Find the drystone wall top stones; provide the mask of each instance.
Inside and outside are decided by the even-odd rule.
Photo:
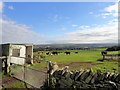
[[[55,71],[50,75],[49,83],[50,81],[50,87],[53,88],[77,88],[86,90],[90,89],[95,90],[101,88],[103,89],[101,90],[120,90],[120,73],[115,73],[107,72],[103,73],[99,70],[95,73],[91,70],[87,70],[73,71],[61,69],[60,71],[59,69]]]

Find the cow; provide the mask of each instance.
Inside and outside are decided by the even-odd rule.
[[[78,52],[75,52],[75,54],[78,54]]]
[[[107,51],[102,51],[101,53],[103,57],[103,61],[105,59],[105,55],[107,55]]]
[[[106,55],[107,53],[107,51],[102,51],[101,53],[102,55]]]
[[[49,55],[51,53],[47,52],[46,55]]]
[[[67,55],[71,55],[69,54],[71,53],[66,51],[65,54]]]
[[[58,55],[58,52],[52,52],[53,55]]]

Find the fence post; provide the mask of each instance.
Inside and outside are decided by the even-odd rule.
[[[50,74],[51,73],[47,72],[48,74],[48,88],[50,84]],[[48,65],[48,72],[50,70],[50,64],[51,62],[49,60]]]
[[[118,54],[118,71],[120,74],[120,54]]]
[[[5,74],[9,73],[7,72],[10,71],[10,67],[9,69],[7,61],[7,57],[6,55],[5,61],[5,65],[4,74]]]

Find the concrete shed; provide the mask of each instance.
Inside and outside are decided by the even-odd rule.
[[[7,61],[8,65],[11,63],[23,65],[26,64],[33,64],[33,60],[30,58],[33,58],[33,45],[29,44],[2,44],[2,56],[7,56]]]
[[[0,45],[2,46],[2,57],[6,57],[6,59],[3,59],[2,62],[3,65],[1,66],[4,68],[5,72],[9,72],[10,68],[9,70],[11,64],[25,65],[26,64],[33,64],[33,45],[31,44],[19,44],[7,43],[9,44],[4,44]]]

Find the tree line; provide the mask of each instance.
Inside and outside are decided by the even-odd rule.
[[[114,47],[110,47],[105,50],[107,51],[119,51],[120,50],[120,46],[112,46]]]

